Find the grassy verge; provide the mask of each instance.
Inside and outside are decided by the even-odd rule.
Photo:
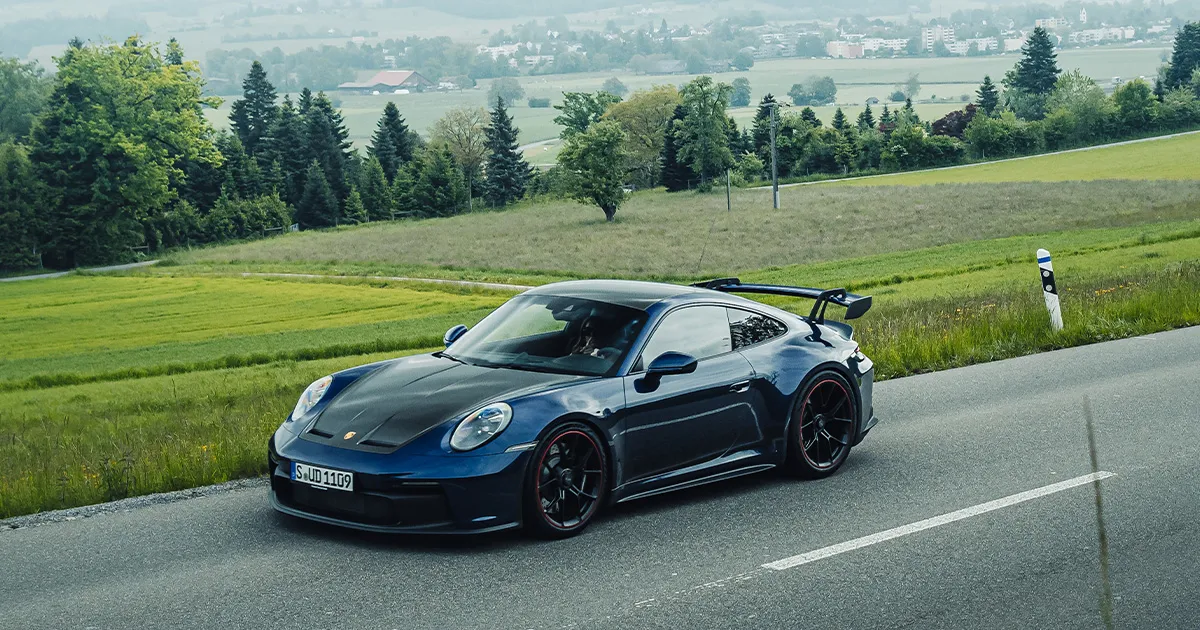
[[[90,504],[143,494],[189,488],[264,473],[266,439],[288,412],[301,390],[321,374],[388,357],[391,353],[298,363],[290,362],[254,367],[37,390],[0,393],[0,460],[6,464],[0,475],[0,518],[50,509]]]
[[[265,441],[305,385],[325,373],[392,355],[387,353],[302,362],[282,362],[261,366],[0,393],[0,459],[7,464],[0,476],[0,518],[146,493],[179,489],[263,473]],[[1067,273],[1060,281],[1066,330],[1051,333],[1039,292],[1028,281],[991,284],[965,298],[932,295],[896,296],[878,302],[876,308],[856,324],[862,346],[876,361],[881,379],[1011,357],[1041,351],[1200,324],[1200,265],[1196,262],[1166,263],[1153,256],[1154,268],[1119,269],[1082,276]]]

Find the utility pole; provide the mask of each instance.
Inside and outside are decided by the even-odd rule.
[[[770,132],[771,154],[772,185],[773,193],[773,206],[776,210],[780,209],[779,185],[778,180],[777,155],[776,145],[778,101],[771,104],[771,121]]]
[[[727,211],[731,212],[732,208],[731,203],[731,170],[727,168],[727,183],[726,187],[727,197]]]

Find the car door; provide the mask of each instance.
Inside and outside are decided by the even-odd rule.
[[[754,422],[754,412],[749,403],[753,367],[740,353],[733,351],[728,318],[725,307],[701,305],[681,308],[667,314],[650,336],[632,373],[624,378],[627,405],[625,430],[626,480],[635,481],[713,460],[726,453]],[[643,370],[658,356],[667,351],[681,352],[699,359],[695,373],[664,376],[656,382],[647,378]]]
[[[749,361],[755,374],[749,394],[749,403],[755,412],[756,423],[736,439],[735,449],[760,447],[764,452],[773,449],[783,448],[781,442],[790,408],[790,400],[777,388],[776,381],[781,368],[778,343],[789,330],[785,324],[774,318],[752,310],[730,307],[728,311],[733,349]]]

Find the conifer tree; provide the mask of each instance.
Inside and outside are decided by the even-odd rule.
[[[772,110],[776,105],[776,100],[773,94],[767,93],[760,101],[753,123],[753,129],[752,134],[754,151],[767,160],[770,147],[770,134]]]
[[[340,141],[331,125],[331,119],[314,103],[305,117],[305,122],[308,157],[322,169],[325,182],[331,189],[337,200],[344,200],[349,192],[345,176],[345,155]],[[311,173],[310,167],[307,173]],[[304,190],[308,190],[307,184]]]
[[[418,215],[427,217],[450,216],[456,213],[466,203],[468,195],[467,185],[460,168],[456,165],[452,155],[445,149],[431,149],[424,152],[412,185],[412,202]]]
[[[680,142],[676,132],[686,115],[686,111],[681,104],[675,107],[673,116],[664,135],[664,146],[662,154],[662,174],[661,181],[670,193],[687,189],[689,185],[689,180],[694,179],[694,174],[689,166],[680,160],[678,155]]]
[[[279,191],[280,196],[289,204],[294,206],[298,203],[304,188],[304,177],[311,159],[308,155],[307,131],[304,120],[297,111],[289,96],[285,96],[278,110],[270,135],[270,148],[266,155],[271,161],[280,163],[283,177],[282,187]]]
[[[373,156],[365,162],[360,176],[359,191],[370,220],[374,221],[391,219],[394,207],[391,190],[379,160]]]
[[[326,227],[335,225],[340,215],[339,205],[334,193],[326,179],[324,171],[318,161],[312,160],[305,176],[305,186],[299,203],[296,209],[296,219],[303,229]]]
[[[1191,82],[1195,71],[1200,68],[1200,22],[1190,22],[1182,26],[1177,32],[1175,37],[1171,59],[1165,74],[1165,89],[1173,89],[1188,86]]]
[[[823,124],[821,120],[816,117],[814,109],[806,106],[801,111],[801,119],[803,120],[811,126],[815,128],[821,127]]]
[[[840,132],[845,131],[848,127],[847,119],[842,109],[838,107],[831,122],[832,128]]]
[[[356,223],[365,223],[369,221],[369,215],[359,192],[356,188],[352,188],[348,196],[345,205],[344,217],[347,222]]]
[[[1053,90],[1060,71],[1057,65],[1054,45],[1047,31],[1040,27],[1036,27],[1022,48],[1022,57],[1016,65],[1014,79],[1010,87],[1031,95],[1047,95]]]
[[[269,137],[270,128],[276,117],[276,92],[274,87],[269,81],[262,65],[259,61],[254,61],[248,75],[243,83],[243,98],[234,102],[230,116],[231,123],[247,155],[258,158],[268,142],[263,141]]]
[[[874,129],[876,125],[876,121],[869,103],[867,104],[864,109],[857,118],[857,125],[860,130],[864,131]]]
[[[518,150],[518,137],[519,129],[513,126],[513,120],[507,111],[503,99],[499,99],[491,114],[491,124],[486,130],[486,146],[488,152],[484,190],[485,201],[494,207],[507,205],[523,197],[525,193],[526,185],[534,172]]]
[[[368,155],[378,158],[389,181],[393,180],[400,166],[412,160],[415,148],[411,132],[399,110],[393,102],[388,102],[380,119],[368,150]]]
[[[984,78],[976,93],[978,106],[987,116],[992,116],[999,105],[999,94],[996,86],[988,74]]]

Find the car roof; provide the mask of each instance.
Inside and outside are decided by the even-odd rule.
[[[598,301],[644,310],[657,303],[668,299],[691,294],[712,294],[709,290],[679,285],[653,282],[622,280],[580,280],[555,283],[537,287],[526,292],[527,295],[550,295],[562,297],[573,297]]]

